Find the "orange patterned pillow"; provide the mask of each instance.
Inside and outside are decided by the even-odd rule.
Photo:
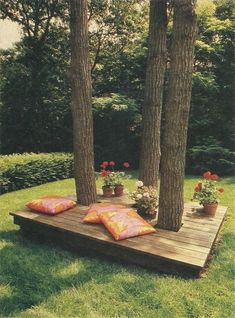
[[[104,225],[113,236],[115,240],[121,240],[132,237],[137,236],[148,234],[156,232],[156,231],[152,226],[136,213],[134,209],[129,209],[128,213],[122,213],[113,211],[100,214],[100,219]]]
[[[54,215],[74,207],[76,204],[76,202],[61,196],[45,196],[47,197],[40,198],[27,203],[26,206],[27,207],[33,210],[43,213],[50,214]]]
[[[109,211],[115,211],[120,209],[125,208],[125,206],[120,204],[101,203],[100,203],[94,203],[96,204],[91,204],[87,213],[83,220],[84,222],[93,223],[101,223],[100,216],[101,213]]]

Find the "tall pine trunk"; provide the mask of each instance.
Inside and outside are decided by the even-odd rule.
[[[162,101],[164,82],[166,59],[167,52],[166,51],[167,14],[167,0],[150,0],[150,11],[149,34],[149,47],[147,65],[145,87],[145,93],[143,109],[142,134],[140,162],[140,172],[139,179],[143,181],[145,185],[149,185],[156,186],[159,173],[160,153],[160,133],[161,119]]]
[[[89,62],[88,30],[87,7],[87,0],[70,0],[70,18],[71,40],[71,70],[72,102],[73,128],[74,156],[74,164],[76,188],[78,202],[82,204],[87,205],[97,200],[96,187],[95,181],[94,166],[93,137],[92,101],[92,95],[91,76]]]
[[[194,53],[194,49],[196,30],[195,0],[174,0],[173,31],[173,39],[171,51],[171,62],[169,78],[169,86],[166,103],[165,128],[164,127],[161,167],[160,197],[159,208],[158,226],[162,228],[177,231],[181,228],[184,205],[184,196],[183,192],[185,172],[185,160],[187,137],[188,120],[190,107]]]

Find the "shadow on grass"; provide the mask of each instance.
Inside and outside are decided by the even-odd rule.
[[[4,243],[0,253],[1,271],[0,284],[8,287],[6,293],[0,296],[0,316],[17,316],[21,312],[47,301],[49,297],[58,295],[61,292],[72,287],[79,288],[92,281],[96,284],[102,284],[112,282],[116,283],[116,296],[125,297],[135,297],[147,287],[149,295],[155,291],[155,282],[151,278],[152,273],[131,265],[122,266],[117,263],[109,262],[98,257],[91,258],[75,255],[60,248],[51,243],[43,244],[36,244],[20,235],[18,230],[0,232],[0,239]],[[221,259],[217,263],[223,262],[222,268],[219,266],[214,268],[213,275],[225,277],[232,280],[234,276],[235,270],[231,263],[231,259],[228,254],[228,250],[232,250],[234,245],[235,237],[233,233],[229,232],[224,234],[219,251],[214,254]],[[121,276],[120,281],[121,287],[120,289],[115,278],[116,274],[120,276],[120,272],[131,273],[135,277],[134,281],[126,281],[125,275]],[[166,275],[155,273],[155,277],[164,278],[165,275],[168,278],[177,276]],[[180,279],[188,284],[189,280]]]
[[[120,273],[126,273],[122,276],[121,289],[125,288],[125,295],[132,297],[136,294],[135,289],[138,290],[137,286],[146,286],[146,280],[143,276],[152,277],[151,271],[146,270],[134,265],[128,264],[122,265],[122,263],[114,262],[103,257],[92,255],[92,258],[83,255],[83,251],[78,254],[74,254],[59,247],[52,243],[43,244],[47,241],[37,239],[37,244],[33,241],[19,234],[19,230],[13,230],[0,232],[0,241],[3,241],[3,246],[0,250],[0,259],[1,263],[0,270],[0,286],[7,286],[7,291],[0,296],[0,317],[15,316],[26,310],[38,305],[48,300],[51,296],[55,296],[67,289],[72,288],[80,288],[91,281],[95,284],[102,286],[111,282],[115,284],[116,276],[120,277]],[[125,275],[134,275],[134,282],[125,282]],[[148,284],[149,291],[154,290],[154,283]],[[164,274],[159,274],[155,272],[155,277],[164,277]]]
[[[115,274],[119,272],[121,267],[117,266],[105,266],[105,262],[88,261],[90,259],[83,257],[77,258],[69,253],[51,246],[38,245],[34,244],[23,237],[19,235],[19,231],[10,231],[8,232],[0,232],[0,240],[5,240],[5,244],[0,251],[1,268],[0,285],[8,287],[8,292],[0,296],[0,316],[16,316],[22,311],[34,306],[38,305],[49,297],[57,294],[66,288],[82,286],[91,280],[97,283],[102,283],[109,282]],[[76,271],[71,273],[65,269],[75,262]]]

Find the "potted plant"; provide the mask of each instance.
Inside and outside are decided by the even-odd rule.
[[[103,184],[104,182],[103,188],[102,186],[104,196],[109,197],[113,196],[112,195],[113,187],[115,196],[122,196],[124,192],[123,193],[124,189],[123,180],[126,177],[130,178],[131,176],[130,175],[126,175],[125,172],[121,171],[114,171],[115,162],[113,161],[107,162],[109,161],[104,161],[100,166],[102,170],[101,169],[101,173],[100,173],[103,178]],[[129,166],[130,166],[128,162],[124,162],[123,165],[125,168],[129,168]],[[107,170],[108,167],[113,170]]]
[[[103,180],[103,187],[102,185],[103,195],[105,197],[112,197],[113,193],[112,181],[110,177],[110,173],[107,171],[103,171],[99,174],[102,176]]]
[[[157,190],[155,187],[149,186],[144,186],[144,185],[142,181],[137,181],[136,184],[137,188],[136,191],[135,191],[130,194],[130,198],[135,201],[134,207],[137,209],[138,214],[145,218],[150,219],[154,219],[156,216],[157,209],[158,203],[158,195]]]
[[[213,174],[209,171],[208,171],[203,174],[203,179],[198,182],[194,190],[194,192],[193,199],[197,200],[204,207],[203,209],[206,214],[213,216],[215,215],[218,206],[219,200],[220,202],[219,197],[224,191],[223,187],[222,189],[217,187],[217,182],[219,179],[218,175],[214,174]]]
[[[124,192],[124,186],[123,182],[124,178],[128,178],[132,177],[130,175],[126,175],[126,173],[122,171],[116,171],[118,172],[113,172],[114,174],[114,192],[115,196],[122,196]],[[129,168],[130,166],[131,165],[127,162],[124,162],[123,165],[124,168]]]

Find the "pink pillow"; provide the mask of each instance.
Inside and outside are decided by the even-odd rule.
[[[40,198],[27,203],[26,206],[28,208],[42,213],[55,215],[69,209],[74,207],[76,204],[76,202],[67,198],[59,196],[45,196],[47,197]]]
[[[125,206],[120,204],[101,203],[94,203],[96,204],[91,204],[89,207],[89,209],[86,216],[85,216],[83,220],[84,222],[93,223],[101,223],[100,216],[101,213],[109,211],[114,211],[125,208]]]
[[[134,209],[129,209],[128,213],[122,213],[118,211],[105,212],[99,215],[101,220],[104,225],[113,236],[115,240],[121,240],[132,237],[137,236],[153,233],[157,232],[153,227],[136,213]]]

